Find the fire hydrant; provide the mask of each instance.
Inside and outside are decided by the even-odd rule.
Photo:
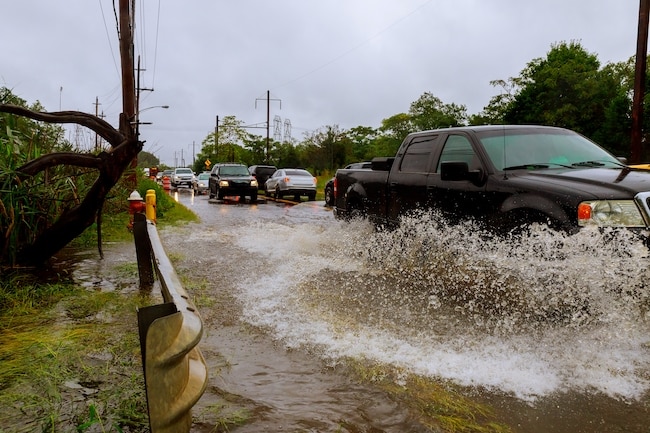
[[[154,189],[148,189],[146,192],[145,202],[146,206],[146,214],[147,220],[152,221],[155,225],[156,221],[156,193]]]
[[[130,232],[133,228],[134,218],[134,213],[141,213],[146,211],[146,205],[138,191],[134,190],[130,195],[128,199],[129,203],[129,209],[130,219],[129,223],[127,227]]]

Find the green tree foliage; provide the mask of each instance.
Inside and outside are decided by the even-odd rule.
[[[138,153],[137,165],[139,168],[154,167],[158,167],[160,164],[160,159],[153,154],[149,152],[144,151],[140,151],[139,155]]]
[[[417,131],[460,126],[465,124],[467,117],[466,108],[464,105],[450,104],[444,104],[440,99],[429,92],[425,92],[420,98],[412,103],[409,110],[409,114],[411,118],[411,123]]]
[[[52,225],[63,210],[79,203],[80,198],[87,190],[92,181],[87,170],[64,166],[57,166],[30,178],[22,179],[17,169],[29,162],[51,152],[70,151],[71,147],[69,143],[63,140],[63,127],[35,121],[23,117],[0,113],[0,225],[2,229],[0,241],[0,261],[14,266],[20,247],[33,242],[44,229]],[[7,88],[0,88],[0,104],[11,104],[31,109],[35,111],[42,111],[42,107],[37,103],[29,107],[24,100],[17,97]]]
[[[600,63],[596,55],[589,53],[577,42],[554,44],[545,58],[533,59],[516,79],[510,81],[519,88],[511,99],[506,97],[501,101],[506,106],[503,117],[504,123],[525,124],[542,124],[570,128],[596,140],[600,139],[600,144],[613,151],[618,151],[628,147],[630,125],[627,119],[630,105],[630,96],[629,89],[626,85],[627,68],[621,66],[600,68]],[[490,108],[503,108],[497,99]]]

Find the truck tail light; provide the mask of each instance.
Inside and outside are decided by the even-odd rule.
[[[335,199],[337,196],[337,179],[335,176],[333,183],[333,195]]]

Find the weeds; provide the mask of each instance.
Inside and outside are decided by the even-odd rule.
[[[146,301],[137,294],[127,295],[118,293],[87,290],[67,284],[38,285],[25,278],[16,277],[0,283],[3,309],[0,315],[0,432],[42,431],[96,431],[98,426],[104,431],[122,432],[128,426],[128,432],[148,431],[148,420],[134,306]]]
[[[397,400],[404,403],[417,412],[419,418],[422,423],[434,431],[442,431],[452,433],[507,433],[511,431],[509,427],[496,421],[490,408],[465,397],[452,387],[438,381],[407,373],[393,367],[354,360],[348,360],[347,365],[353,375],[362,381],[374,384],[387,392]]]

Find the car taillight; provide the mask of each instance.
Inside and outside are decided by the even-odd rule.
[[[289,183],[291,181],[290,177],[285,177],[284,180],[285,183]]]

